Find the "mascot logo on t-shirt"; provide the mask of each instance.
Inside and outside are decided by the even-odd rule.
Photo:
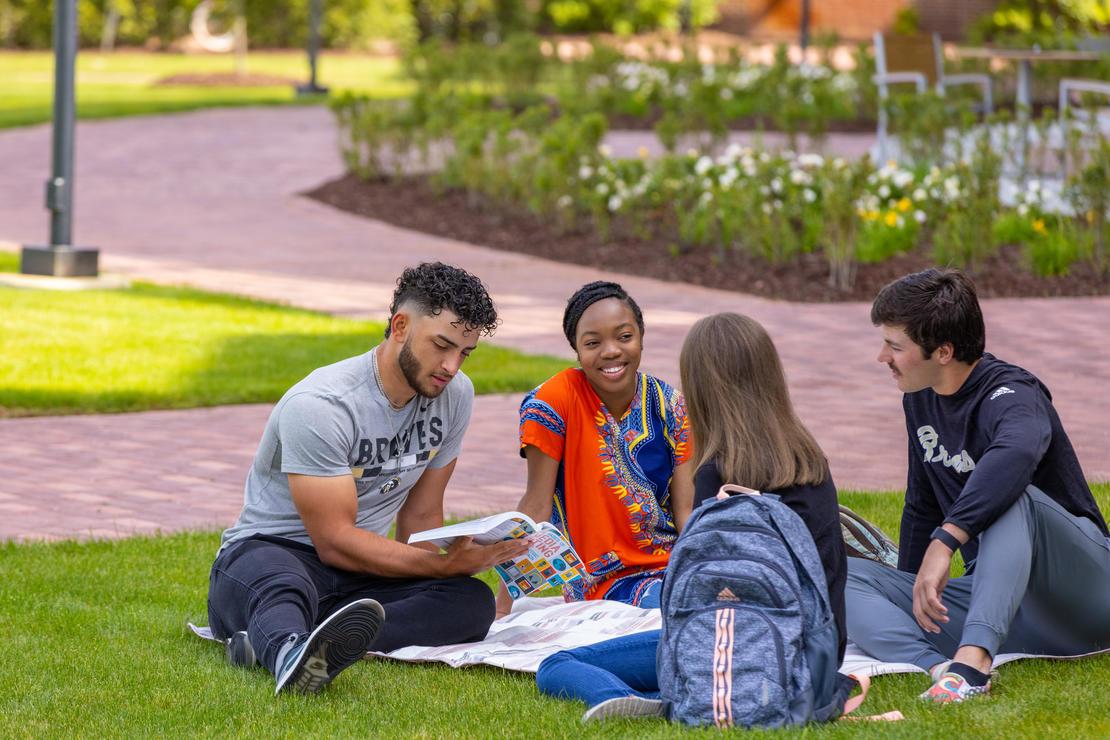
[[[939,436],[934,428],[928,424],[918,428],[917,435],[919,442],[924,450],[923,462],[939,462],[959,473],[968,473],[974,469],[975,463],[965,449],[953,457],[943,445],[939,444]]]

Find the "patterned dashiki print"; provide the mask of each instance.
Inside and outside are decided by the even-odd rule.
[[[669,486],[674,467],[688,460],[693,453],[683,395],[676,389],[649,375],[637,373],[637,392],[628,410],[619,421],[608,412],[580,367],[561,372],[528,394],[521,405],[519,430],[522,456],[525,445],[533,445],[560,462],[554,496],[552,522],[567,535],[587,568],[588,578],[563,586],[566,601],[603,598],[615,581],[632,576],[636,578],[662,574],[677,534],[670,502]]]

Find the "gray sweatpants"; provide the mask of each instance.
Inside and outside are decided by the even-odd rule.
[[[926,633],[916,622],[912,610],[914,575],[867,560],[849,557],[846,599],[849,638],[871,655],[883,661],[912,663],[925,670],[952,657],[960,645],[978,645],[992,654],[1018,652],[1052,655],[1074,655],[1110,647],[1110,543],[1090,519],[1073,516],[1038,488],[1030,485],[1016,503],[980,535],[979,554],[972,574],[949,580],[942,597],[950,622],[940,623],[941,633]]]

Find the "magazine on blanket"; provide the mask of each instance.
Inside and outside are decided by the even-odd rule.
[[[456,537],[472,535],[476,543],[485,545],[508,539],[530,537],[530,549],[523,555],[495,566],[495,570],[505,584],[510,595],[515,599],[528,595],[549,585],[556,587],[582,578],[585,571],[580,559],[571,545],[558,528],[546,521],[537,523],[524,513],[512,511],[411,534],[408,543],[428,542],[446,550]]]

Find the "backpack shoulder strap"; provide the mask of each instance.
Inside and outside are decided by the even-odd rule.
[[[894,568],[898,566],[898,547],[890,537],[878,527],[847,507],[840,504],[839,512],[842,534],[845,541],[848,556],[869,559]]]

